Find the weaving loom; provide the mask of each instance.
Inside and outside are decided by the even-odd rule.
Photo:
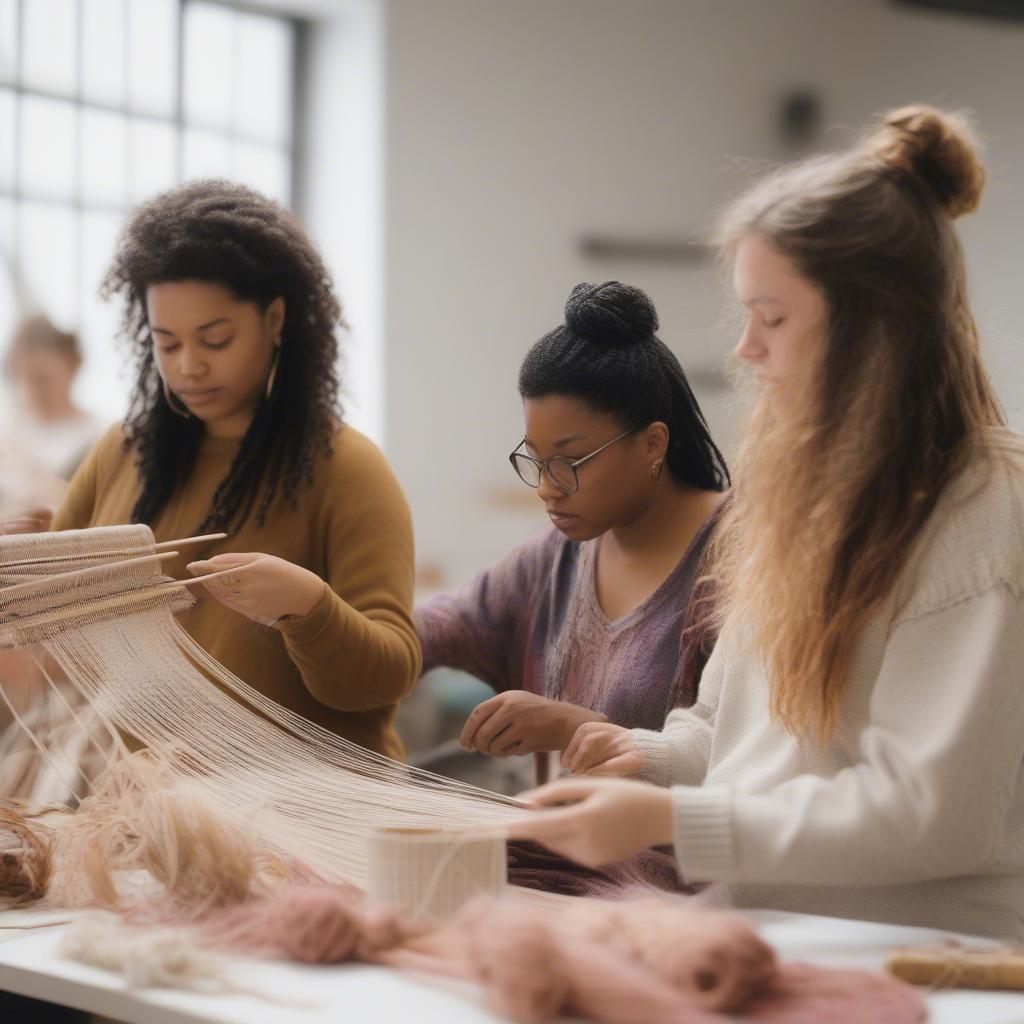
[[[366,840],[377,827],[460,829],[499,826],[522,813],[512,800],[397,763],[344,740],[267,699],[207,655],[176,622],[172,614],[192,603],[185,587],[162,578],[153,535],[145,525],[0,537],[0,647],[40,649],[51,656],[83,700],[99,712],[113,738],[120,731],[143,745],[171,779],[189,780],[229,814],[244,816],[267,845],[316,869],[325,879],[366,884]],[[83,788],[68,776],[74,765],[58,766],[59,752],[41,750],[76,793]],[[56,687],[43,658],[35,660],[51,687]],[[117,758],[126,754],[119,737],[111,744]]]

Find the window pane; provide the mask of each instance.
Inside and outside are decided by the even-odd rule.
[[[233,89],[238,16],[234,12],[212,4],[193,2],[185,8],[184,39],[184,115],[187,122],[213,128],[228,128],[231,124],[234,102]]]
[[[287,144],[290,134],[292,93],[292,26],[284,20],[253,15],[240,15],[238,21],[238,54],[235,91],[237,99],[235,129],[240,135],[272,143]]]
[[[172,115],[175,109],[177,86],[177,0],[128,0],[129,57],[129,97],[132,109],[159,114]]]
[[[290,205],[290,169],[287,151],[254,144],[235,142],[232,147],[231,178],[248,185],[286,206]]]
[[[13,92],[5,89],[0,89],[0,190],[9,190],[13,187],[15,167],[14,144],[15,100]]]
[[[81,136],[81,176],[82,197],[86,201],[120,204],[125,202],[127,191],[127,124],[123,115],[101,111],[86,109],[82,111]]]
[[[139,202],[159,192],[172,187],[177,181],[177,141],[174,127],[170,124],[133,119],[129,128],[129,197],[131,202]]]
[[[83,95],[86,99],[104,103],[122,105],[125,101],[126,60],[125,39],[125,24],[127,12],[125,0],[84,0],[82,34],[83,62]]]
[[[26,84],[50,91],[71,95],[75,88],[77,64],[76,26],[76,6],[74,0],[32,0],[23,4],[24,22],[22,77]]]
[[[13,275],[13,224],[14,214],[12,200],[0,199],[0,349],[5,349],[18,315],[16,286]]]
[[[104,302],[98,296],[98,288],[112,259],[121,222],[120,215],[88,212],[82,218],[81,250],[82,262],[81,327],[84,356],[82,370],[76,383],[76,396],[82,405],[110,419],[118,418],[126,410],[128,386],[124,353],[117,341],[120,307],[118,301]]]
[[[75,325],[77,301],[75,247],[75,227],[73,209],[67,205],[26,201],[20,205],[19,258],[25,276],[27,305],[39,307],[59,326],[66,329]]]
[[[0,80],[10,81],[14,78],[16,67],[16,51],[18,36],[18,5],[17,0],[0,0]]]
[[[217,133],[195,129],[187,129],[184,133],[183,166],[183,180],[191,180],[196,178],[223,177],[230,177],[231,169],[229,143],[226,137]]]
[[[72,103],[25,95],[21,100],[21,112],[19,166],[20,186],[27,194],[59,198],[70,198],[74,188],[74,108]]]
[[[6,277],[10,275],[10,269],[7,263],[7,259],[11,254],[12,250],[14,227],[14,209],[12,200],[0,197],[0,255],[0,277]]]

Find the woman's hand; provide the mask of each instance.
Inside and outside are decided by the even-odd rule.
[[[618,776],[635,774],[642,770],[645,758],[630,730],[607,722],[583,723],[576,731],[562,756],[562,766],[575,775],[613,775]]]
[[[15,513],[4,519],[0,520],[0,535],[23,534],[30,533],[45,532],[49,530],[53,517],[53,512],[50,508],[39,506]]]
[[[509,838],[534,840],[562,855],[588,867],[598,867],[624,859],[646,848],[672,842],[672,810],[670,790],[635,780],[587,778],[556,782],[522,794],[521,799],[538,808],[569,803],[532,814],[513,823],[509,828]]]
[[[236,568],[238,573],[228,573],[203,585],[210,595],[232,609],[261,624],[272,625],[282,618],[304,616],[311,611],[323,596],[324,582],[314,573],[279,557],[258,553],[225,553],[212,558],[189,563],[188,568],[193,575],[202,575]]]
[[[516,690],[502,693],[481,703],[468,717],[460,737],[460,743],[467,749],[499,757],[562,749],[566,747],[577,728],[583,723],[604,721],[604,716],[591,710],[567,703],[555,701],[524,691]]]

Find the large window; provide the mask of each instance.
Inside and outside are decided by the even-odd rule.
[[[294,59],[296,28],[291,20],[209,0],[0,0],[0,345],[21,313],[41,309],[60,327],[79,330],[87,359],[77,388],[81,403],[115,416],[128,388],[115,344],[117,311],[100,302],[96,293],[126,211],[155,192],[197,177],[226,177],[247,183],[290,206],[292,196]]]

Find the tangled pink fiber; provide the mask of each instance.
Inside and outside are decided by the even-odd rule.
[[[203,942],[240,951],[328,964],[353,959],[477,982],[496,1011],[515,1020],[535,1024],[566,1014],[609,1024],[717,1024],[728,1020],[778,1024],[862,1024],[914,1024],[925,1017],[924,1003],[912,988],[878,973],[824,969],[804,964],[779,964],[773,951],[741,917],[709,909],[690,908],[676,900],[657,898],[610,903],[586,901],[552,914],[548,908],[491,900],[470,903],[450,924],[432,929],[412,929],[389,912],[372,906],[355,887],[287,885],[268,899],[217,912],[201,928]]]

